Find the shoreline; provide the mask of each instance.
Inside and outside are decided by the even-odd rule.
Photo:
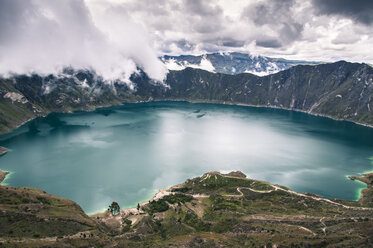
[[[259,105],[249,104],[237,102],[230,102],[214,100],[199,100],[177,99],[155,99],[151,98],[150,100],[124,101],[112,104],[108,104],[95,106],[91,106],[87,108],[70,110],[66,111],[53,111],[38,115],[28,119],[17,125],[13,128],[9,130],[4,132],[0,132],[0,136],[2,135],[9,134],[20,127],[29,122],[39,117],[44,118],[50,114],[67,113],[72,113],[81,111],[84,112],[92,112],[98,109],[106,108],[111,107],[120,106],[127,103],[130,104],[142,103],[163,102],[185,102],[190,103],[213,104],[218,104],[232,106],[240,106],[260,108],[275,109],[290,111],[298,112],[314,116],[327,118],[336,121],[352,123],[357,125],[366,127],[373,128],[373,124],[364,123],[352,120],[334,117],[326,114],[316,113],[304,110],[270,105]]]
[[[364,196],[364,191],[368,192],[373,190],[373,171],[369,171],[371,172],[363,173],[362,172],[362,176],[354,176],[352,175],[347,177],[351,180],[354,181],[356,181],[365,185],[366,185],[366,188],[361,188],[359,191],[359,197],[358,202],[362,202],[365,200],[363,196]]]
[[[139,201],[138,203],[133,206],[135,207],[128,206],[121,209],[120,211],[128,209],[136,209],[137,204],[140,204],[140,206],[149,202],[161,189],[157,190],[151,191],[153,192],[149,194],[148,197],[144,197],[144,199]],[[107,208],[103,208],[103,209],[95,211],[85,213],[89,216],[92,217],[92,216],[97,217],[95,216],[103,214],[107,212]]]
[[[137,206],[133,207],[129,207],[120,209],[120,211],[118,215],[130,215],[141,214],[145,213],[141,210],[141,207],[145,206],[147,204],[152,201],[155,201],[173,193],[173,192],[170,191],[176,186],[172,186],[167,189],[162,189],[156,190],[148,200],[143,200],[137,203],[140,205],[140,210],[137,210]],[[102,217],[106,217],[106,215],[110,215],[109,214],[108,210],[98,210],[98,211],[91,213],[86,213],[89,217],[93,218]]]
[[[252,107],[259,108],[276,109],[290,111],[298,112],[318,117],[322,117],[337,121],[343,122],[343,121],[370,128],[373,128],[373,124],[363,123],[347,119],[339,118],[324,114],[316,113],[311,112],[299,109],[295,109],[291,108],[275,106],[271,105],[257,105],[241,103],[214,101],[195,100],[177,99],[157,99],[148,101],[128,102],[123,102],[126,103],[138,103],[159,102],[168,102],[166,101],[175,102],[201,103],[204,104],[204,103],[211,104],[217,104],[233,106],[239,106]]]
[[[36,115],[35,116],[24,121],[18,124],[13,128],[7,131],[0,131],[0,136],[10,134],[17,129],[31,121],[32,121],[38,118],[44,118],[51,114],[67,114],[76,112],[80,111],[85,112],[91,112],[96,110],[97,109],[110,107],[124,105],[122,104],[126,102],[120,102],[117,104],[109,104],[103,105],[91,106],[87,108],[70,110],[62,111],[52,111],[46,112],[42,114]],[[137,103],[135,102],[134,102],[132,103]]]
[[[354,181],[355,180],[363,183],[367,185],[367,187],[372,186],[373,184],[373,172],[369,172],[367,173],[363,173],[361,177],[350,175],[352,176],[348,176],[349,179]]]

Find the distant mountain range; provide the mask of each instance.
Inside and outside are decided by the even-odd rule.
[[[373,125],[373,68],[366,64],[352,63],[342,61],[334,63],[315,65],[299,65],[277,73],[261,77],[247,73],[232,75],[220,73],[213,73],[203,70],[192,68],[188,68],[178,71],[170,71],[165,82],[161,83],[153,81],[143,72],[132,75],[131,80],[134,87],[118,82],[111,83],[105,82],[92,71],[76,71],[67,68],[61,75],[51,75],[44,77],[37,75],[28,76],[22,75],[6,79],[0,79],[0,132],[6,132],[26,121],[37,116],[43,116],[51,112],[65,112],[75,110],[85,110],[97,107],[118,104],[125,101],[129,102],[159,100],[180,100],[237,104],[244,104],[288,109],[307,112],[312,114],[323,115],[338,119],[348,120],[364,124]]]
[[[322,62],[303,61],[297,60],[288,60],[280,58],[274,58],[254,55],[243,53],[231,52],[233,53],[214,53],[195,56],[191,55],[169,56],[164,56],[160,58],[165,64],[169,70],[181,70],[188,67],[206,70],[212,72],[230,74],[251,73],[260,76],[276,73],[280,71],[288,69],[293,66],[300,65],[316,65]]]

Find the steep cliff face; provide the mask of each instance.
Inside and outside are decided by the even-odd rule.
[[[31,118],[33,118],[39,113],[43,111],[39,108],[37,104],[30,103],[24,95],[13,86],[12,80],[0,80],[0,133],[8,131],[25,121]]]
[[[40,116],[44,116],[51,112],[66,112],[76,110],[88,110],[100,106],[104,106],[118,104],[125,100],[132,100],[133,96],[130,91],[127,85],[109,84],[103,82],[101,78],[96,76],[94,73],[87,71],[76,71],[69,70],[60,75],[56,76],[50,75],[46,77],[42,77],[38,75],[24,76],[26,75],[17,76],[10,79],[0,79],[0,133],[6,132],[16,127],[27,120]]]
[[[172,98],[192,100],[214,101],[268,106],[298,110],[316,114],[326,115],[334,118],[350,120],[373,125],[373,113],[372,109],[373,101],[373,68],[364,64],[353,64],[342,61],[332,64],[327,64],[315,66],[297,66],[285,71],[264,77],[260,77],[250,74],[229,75],[221,74],[214,74],[199,70],[191,69],[170,73],[167,79],[170,89],[165,92],[160,91],[155,97],[162,98]]]
[[[66,70],[63,75],[43,77],[35,75],[29,76],[18,76],[11,79],[0,79],[0,132],[6,132],[27,120],[36,116],[44,115],[50,112],[60,112],[91,109],[98,106],[117,104],[123,101],[134,101],[174,99],[182,100],[245,104],[290,109],[328,116],[333,118],[349,120],[365,124],[373,125],[373,68],[365,64],[350,63],[342,61],[336,63],[311,66],[307,65],[299,65],[278,73],[262,77],[247,73],[234,75],[215,73],[197,69],[189,68],[179,71],[170,71],[164,84],[158,83],[151,80],[142,72],[133,75],[131,79],[132,85],[117,82],[107,83],[90,71],[80,71]]]

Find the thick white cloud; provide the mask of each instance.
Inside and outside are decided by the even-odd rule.
[[[84,68],[92,68],[106,80],[121,80],[128,83],[130,75],[136,71],[139,65],[152,79],[163,80],[168,71],[158,58],[146,33],[128,17],[115,13],[110,5],[101,12],[102,16],[97,15],[94,20],[90,12],[83,0],[66,0],[62,1],[52,0],[32,0],[28,1],[18,0],[0,0],[0,73],[6,75],[12,73],[39,73],[43,74],[58,73],[63,67],[70,66],[77,69]]]
[[[71,66],[77,68],[93,68],[107,80],[121,79],[126,82],[139,65],[152,79],[163,80],[168,70],[157,57],[164,54],[199,54],[209,52],[234,51],[293,59],[328,61],[343,60],[373,63],[373,53],[369,52],[373,44],[372,7],[371,0],[358,0],[360,8],[354,9],[342,5],[336,0],[327,1],[310,0],[171,0],[48,0],[0,0],[0,74],[12,73],[57,73],[63,66]]]

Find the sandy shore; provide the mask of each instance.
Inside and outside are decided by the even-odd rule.
[[[156,201],[168,195],[173,194],[172,189],[176,186],[174,186],[168,189],[161,189],[149,200],[142,202],[139,203],[140,207],[141,207],[147,204],[151,201]],[[119,214],[118,215],[118,216],[129,215],[134,215],[141,214],[145,213],[140,209],[137,209],[137,207],[132,207],[134,208],[127,208],[121,209]],[[100,218],[111,216],[107,210],[102,212],[96,212],[88,215],[91,217],[102,217]]]

